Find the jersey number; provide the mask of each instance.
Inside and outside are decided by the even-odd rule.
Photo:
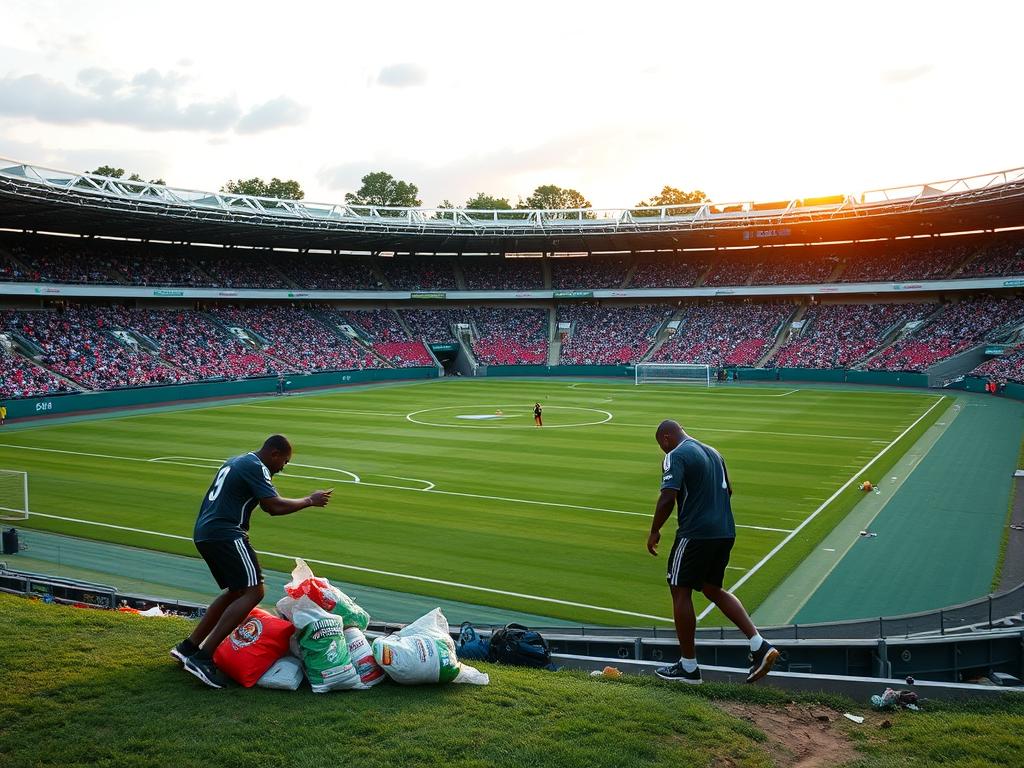
[[[221,469],[215,479],[213,487],[208,495],[208,500],[212,502],[216,500],[222,489],[225,480],[231,468],[229,465]]]

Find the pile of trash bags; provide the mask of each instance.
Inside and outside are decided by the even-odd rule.
[[[364,634],[370,620],[367,612],[325,578],[317,577],[303,560],[297,558],[291,581],[285,585],[285,595],[276,603],[277,616],[258,608],[217,648],[213,659],[218,668],[242,686],[297,690],[306,679],[315,693],[343,690],[367,690],[388,679],[403,685],[438,683],[489,684],[488,675],[459,661],[446,618],[438,607],[394,634],[369,641]]]

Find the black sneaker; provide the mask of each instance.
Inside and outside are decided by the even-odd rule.
[[[170,650],[171,657],[184,664],[188,657],[195,652],[186,646],[190,645],[187,640],[179,643]]]
[[[655,674],[660,678],[666,680],[694,685],[702,684],[702,679],[699,667],[695,668],[692,672],[687,672],[683,667],[681,662],[677,662],[670,666],[663,667],[655,669]]]
[[[766,641],[763,641],[758,651],[751,653],[750,657],[752,664],[749,675],[746,680],[747,683],[753,683],[759,680],[769,673],[776,662],[780,657],[780,653],[776,648]]]
[[[197,655],[186,657],[184,664],[184,669],[207,685],[214,688],[222,688],[226,687],[226,681],[222,674],[215,665],[212,659],[203,658]]]

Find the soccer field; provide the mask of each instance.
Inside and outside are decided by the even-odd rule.
[[[255,511],[250,536],[265,568],[288,571],[295,555],[309,560],[318,573],[346,581],[512,609],[593,624],[646,626],[671,621],[664,577],[675,521],[665,525],[658,559],[646,553],[645,542],[660,482],[662,456],[653,436],[659,420],[675,417],[692,436],[718,447],[729,466],[738,534],[727,580],[751,611],[857,501],[861,477],[876,481],[947,407],[949,398],[923,393],[775,387],[634,386],[626,383],[543,380],[456,380],[374,387],[143,414],[127,414],[0,433],[0,467],[30,472],[31,527],[194,556],[190,535],[201,497],[223,458],[258,448],[268,433],[287,433],[295,448],[292,464],[274,480],[283,496],[300,496],[321,487],[336,487],[331,506],[276,519]],[[544,428],[533,427],[532,406],[537,399],[544,405]],[[703,623],[725,621],[715,610]]]

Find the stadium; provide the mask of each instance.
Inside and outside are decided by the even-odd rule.
[[[588,765],[679,763],[717,765],[882,765],[894,755],[919,754],[906,764],[1016,765],[1024,657],[1024,468],[1024,168],[833,195],[786,199],[674,202],[617,208],[436,206],[330,202],[193,189],[0,157],[0,594],[0,643],[13,663],[0,679],[0,754],[13,765],[91,762],[152,765],[246,759],[318,761],[299,745],[293,753],[259,740],[316,727],[320,699],[242,696],[214,705],[237,743],[253,741],[252,754],[225,748],[200,724],[195,744],[182,737],[206,690],[185,686],[162,713],[160,698],[181,685],[165,653],[219,592],[193,542],[197,504],[224,461],[283,431],[295,448],[289,465],[273,482],[285,498],[333,487],[332,506],[254,523],[251,540],[266,583],[265,610],[274,611],[298,557],[368,611],[367,639],[386,637],[438,605],[453,627],[469,621],[486,636],[513,621],[541,631],[564,675],[487,665],[490,687],[438,698],[388,685],[322,722],[366,735],[333,754],[412,763]],[[747,639],[713,602],[696,592],[697,655],[712,704],[655,680],[653,670],[681,655],[664,575],[668,546],[654,559],[644,548],[663,462],[654,430],[669,418],[725,456],[737,532],[724,581],[782,655],[755,695],[737,691],[748,667]],[[910,687],[956,725],[921,725],[863,710],[881,736],[859,736],[838,719],[888,687]],[[33,636],[67,640],[56,681],[32,658]],[[688,719],[654,748],[631,739],[631,729],[654,731],[675,708]],[[68,722],[32,698],[36,695],[85,703]],[[929,731],[977,728],[974,754]],[[71,606],[66,614],[33,613],[27,598]],[[119,672],[103,682],[86,676],[93,657]],[[53,748],[38,733],[67,727],[68,748]],[[142,610],[172,616],[155,630],[132,617]],[[464,734],[453,740],[430,735],[449,721]],[[706,730],[728,748],[696,750]],[[477,695],[477,724],[459,698]],[[98,748],[129,728],[126,746]],[[99,690],[124,683],[124,702]],[[234,721],[238,706],[253,707],[251,721]]]

